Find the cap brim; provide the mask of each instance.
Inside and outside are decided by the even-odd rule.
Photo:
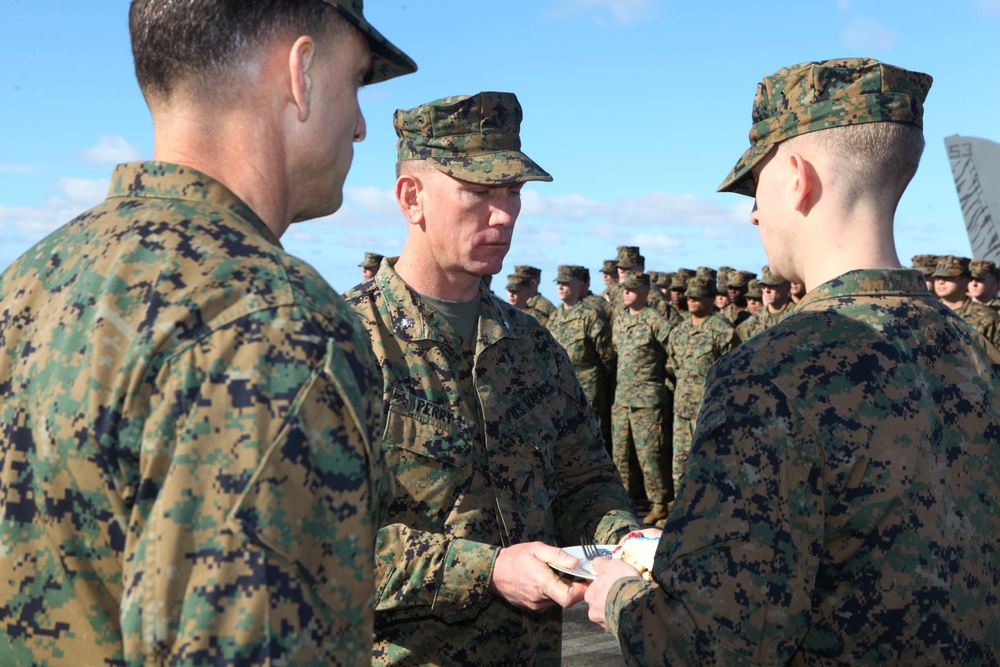
[[[372,84],[415,72],[418,68],[414,61],[389,41],[362,16],[356,15],[338,4],[337,9],[340,14],[360,31],[366,39],[372,54],[372,65],[364,80],[366,84]]]
[[[456,158],[431,157],[426,160],[446,174],[463,181],[486,184],[510,184],[531,181],[553,181],[552,176],[524,154],[516,151],[503,151],[475,156]]]
[[[720,192],[731,192],[755,198],[756,185],[751,173],[752,168],[758,164],[778,144],[770,143],[760,143],[752,146],[746,150],[729,174],[716,190]]]

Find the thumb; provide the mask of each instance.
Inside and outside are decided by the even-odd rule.
[[[544,562],[568,569],[574,568],[578,566],[580,560],[565,551],[557,547],[546,545],[545,548],[536,551],[536,557]]]

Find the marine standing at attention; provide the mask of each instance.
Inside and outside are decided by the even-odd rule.
[[[378,535],[375,580],[377,584],[374,665],[559,665],[561,648],[561,610],[582,600],[584,584],[561,579],[549,564],[576,567],[577,560],[554,545],[578,545],[584,535],[598,543],[614,543],[638,525],[614,466],[604,450],[597,425],[566,353],[536,319],[490,295],[481,277],[501,271],[520,209],[520,194],[525,182],[552,178],[520,150],[521,106],[512,93],[487,92],[444,98],[395,114],[394,124],[399,140],[395,196],[409,228],[399,260],[386,260],[377,276],[345,295],[367,329],[384,378],[386,456],[397,481],[396,495]]]
[[[364,20],[361,1],[133,0],[128,16],[136,74],[155,124],[154,160],[116,166],[106,201],[77,217],[28,250],[0,278],[0,664],[9,665],[370,664],[375,535],[390,487],[379,440],[381,409],[378,370],[357,317],[312,267],[284,252],[278,239],[293,222],[330,214],[339,208],[355,142],[365,139],[365,122],[356,100],[359,86],[414,71],[415,65]]]
[[[765,78],[757,88],[751,144],[719,189],[756,197],[751,220],[758,228],[773,274],[804,283],[808,290],[795,312],[724,357],[709,375],[686,474],[659,545],[650,583],[621,561],[595,562],[601,575],[588,588],[589,614],[614,633],[630,665],[703,664],[833,665],[996,665],[1000,660],[1000,552],[996,546],[1000,528],[1000,414],[1000,352],[927,292],[922,273],[901,267],[894,247],[893,218],[899,199],[916,170],[924,145],[921,116],[931,77],[865,58],[796,64]]]
[[[611,416],[610,407],[612,395],[608,395],[608,387],[614,385],[616,361],[612,340],[612,328],[599,306],[595,307],[584,300],[588,271],[586,267],[574,265],[560,265],[557,269],[557,289],[561,302],[550,318],[547,327],[557,342],[564,347],[572,363],[578,379],[599,424],[606,449],[610,452],[611,436]]]

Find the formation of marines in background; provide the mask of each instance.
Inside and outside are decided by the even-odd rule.
[[[638,246],[618,246],[616,257],[602,262],[603,292],[592,293],[590,268],[578,265],[559,265],[555,279],[561,303],[558,307],[539,292],[541,269],[528,265],[516,265],[506,282],[507,301],[544,324],[567,352],[601,428],[608,449],[636,506],[648,510],[642,518],[647,525],[662,527],[683,472],[708,370],[718,358],[790,315],[805,292],[803,285],[776,276],[766,264],[757,272],[727,267],[679,268],[672,272],[645,270],[646,261]],[[911,258],[912,268],[923,272],[928,290],[995,345],[1000,346],[1000,271],[993,261],[948,255],[921,254]],[[381,254],[365,253],[366,263]],[[634,306],[636,293],[641,306]]]

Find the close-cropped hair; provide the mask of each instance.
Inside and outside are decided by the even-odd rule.
[[[916,125],[898,122],[874,122],[830,128],[793,137],[779,145],[786,150],[793,150],[802,142],[810,142],[815,148],[834,160],[839,173],[853,193],[869,192],[885,198],[899,199],[916,173],[925,144],[922,129]]]
[[[415,175],[423,173],[430,169],[435,169],[426,159],[416,159],[414,160],[405,160],[397,161],[395,167],[395,175],[396,179],[405,174],[410,175]]]
[[[348,24],[333,7],[320,0],[132,0],[129,13],[129,26],[137,80],[148,101],[152,97],[168,97],[181,83],[197,87],[210,85],[229,69],[246,61],[258,49],[272,39],[284,35],[310,35],[316,40],[340,38],[348,29]]]

